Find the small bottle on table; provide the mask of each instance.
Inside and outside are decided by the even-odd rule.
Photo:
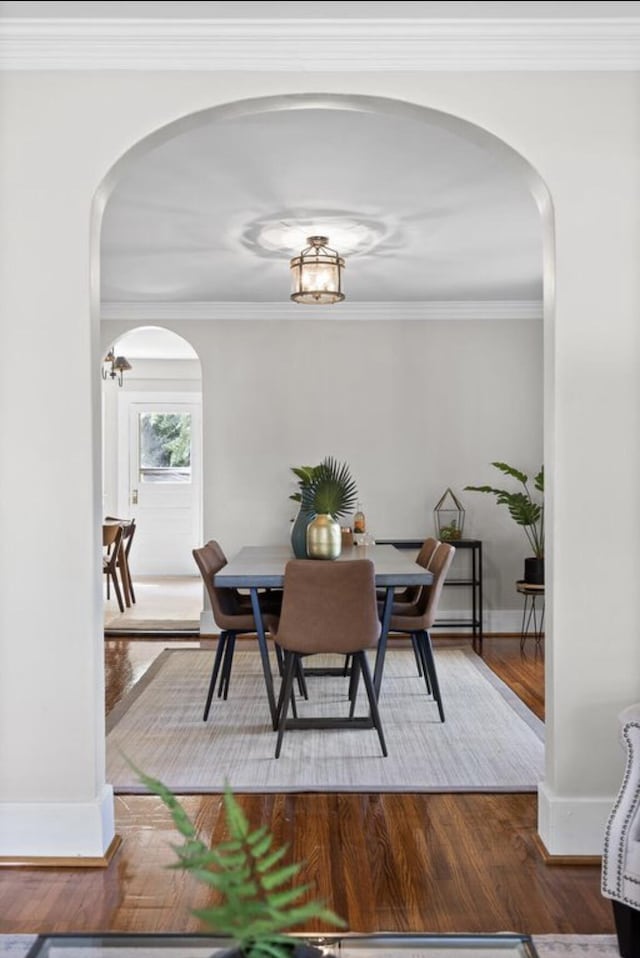
[[[357,510],[353,518],[353,532],[355,545],[361,542],[361,538],[366,532],[366,519],[360,503],[359,501],[357,504]]]

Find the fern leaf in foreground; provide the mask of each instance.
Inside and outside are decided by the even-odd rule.
[[[282,889],[284,885],[299,873],[301,864],[279,864],[287,851],[286,846],[274,850],[272,837],[265,826],[252,831],[247,818],[227,786],[224,795],[224,809],[230,840],[210,849],[197,836],[196,828],[172,792],[161,782],[135,769],[142,783],[166,805],[179,832],[185,839],[183,846],[173,846],[179,861],[171,867],[191,872],[196,879],[215,889],[223,903],[192,911],[195,915],[216,932],[234,939],[246,958],[289,958],[297,940],[287,936],[284,932],[311,919],[317,919],[337,927],[344,927],[344,922],[321,902],[313,901],[295,904],[311,887],[307,885]]]

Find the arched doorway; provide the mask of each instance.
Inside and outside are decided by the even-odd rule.
[[[380,365],[375,380],[367,376],[366,364],[354,364],[348,357],[356,355],[355,348],[361,348],[365,327],[361,326],[359,336],[339,338],[348,324],[333,327],[334,343],[339,343],[338,353],[347,357],[347,361],[334,376],[331,391],[342,399],[331,407],[328,401],[321,408],[317,392],[309,403],[309,377],[303,363],[311,348],[322,336],[322,332],[314,339],[311,332],[305,344],[301,324],[277,332],[263,329],[258,341],[249,336],[256,328],[237,321],[245,319],[258,324],[270,310],[261,310],[262,302],[209,304],[209,311],[202,310],[199,319],[210,320],[212,327],[200,323],[196,337],[201,344],[206,383],[211,384],[212,404],[205,408],[205,432],[209,434],[206,415],[211,415],[210,422],[224,422],[225,412],[219,397],[237,396],[241,402],[233,406],[234,428],[221,430],[220,441],[228,443],[220,460],[224,465],[215,467],[205,451],[205,538],[214,535],[222,539],[228,552],[245,542],[268,541],[286,529],[286,494],[279,491],[291,462],[310,461],[316,449],[300,448],[302,437],[301,410],[307,421],[319,408],[323,441],[340,442],[354,457],[358,455],[361,473],[373,474],[377,460],[372,436],[368,436],[365,445],[374,451],[368,460],[354,438],[362,429],[362,422],[349,398],[354,394],[354,380],[358,380],[355,394],[366,399],[382,418],[386,413],[375,408],[375,393],[387,387],[384,377],[389,371]],[[497,167],[509,172],[536,201],[547,253],[553,243],[550,207],[544,184],[523,158],[487,132],[455,117],[410,104],[379,98],[335,96],[318,97],[301,95],[236,102],[187,117],[159,131],[135,147],[111,172],[109,182],[112,187],[120,174],[126,175],[127,165],[178,137],[219,123],[222,137],[224,123],[235,118],[254,117],[270,118],[297,111],[312,115],[316,110],[349,118],[356,116],[376,116],[400,118],[410,124],[430,126],[439,131],[451,132],[491,158]],[[388,355],[401,359],[393,371],[392,388],[397,392],[411,380],[408,370],[417,377],[425,374],[418,358],[425,356],[425,343],[417,342],[406,326],[402,334],[409,348],[403,349],[392,331],[384,345],[377,330],[376,363],[385,347]],[[397,445],[392,444],[385,462],[399,461],[399,453],[408,435],[422,435],[420,418],[410,420],[420,402],[407,403],[402,429],[392,431],[393,419],[383,420]],[[270,223],[259,217],[254,222],[254,231],[241,231],[244,248],[272,242],[273,260],[282,256],[282,248],[273,243]],[[344,309],[340,315],[344,320],[381,319],[372,303],[365,299],[353,305],[360,308],[360,317]],[[383,490],[373,488],[368,498],[368,514],[373,513],[377,495],[381,505],[394,477],[381,474]],[[270,303],[272,316],[280,324],[293,318],[290,312],[282,318],[287,305]],[[219,352],[221,367],[215,371],[210,358],[213,336],[223,345]],[[430,435],[423,448],[443,450],[446,429],[442,429],[439,448]],[[463,435],[464,413],[456,426],[450,429],[450,436]],[[270,422],[269,403],[274,403],[278,418],[276,427]],[[452,468],[450,443],[438,462],[448,459],[448,468]],[[419,467],[405,472],[408,482],[420,473]],[[224,326],[224,336],[217,330],[207,339],[210,331],[217,322]],[[171,318],[177,325],[182,304],[177,304]],[[448,339],[440,354],[446,358],[452,353]],[[423,494],[412,488],[405,501]],[[378,533],[391,535],[398,530],[377,528]],[[495,385],[494,377],[484,371],[485,380]],[[349,408],[352,420],[340,413],[340,409]],[[305,324],[307,331],[317,328],[317,322]],[[459,338],[458,343],[461,351],[470,347]],[[469,474],[463,478],[461,470],[459,482],[474,480]],[[433,381],[436,371],[432,364],[428,370]],[[273,506],[281,493],[283,505]],[[246,411],[239,416],[237,409],[243,405]],[[254,462],[260,462],[259,471],[252,468]],[[340,384],[349,381],[349,387],[346,391]],[[482,392],[484,402],[487,394],[486,384]],[[539,425],[541,431],[542,413],[540,408]],[[495,405],[486,417],[491,418]],[[458,303],[458,320],[462,311]],[[360,410],[366,414],[366,403]],[[407,323],[407,310],[402,318]],[[505,459],[514,458],[504,452]],[[416,164],[425,163],[419,157]],[[491,459],[487,452],[483,459]],[[316,425],[314,435],[320,432]],[[255,458],[246,454],[250,450]]]
[[[103,514],[136,519],[135,548],[130,552],[129,563],[136,582],[136,602],[122,614],[109,599],[104,610],[106,634],[191,633],[198,631],[202,593],[190,560],[191,550],[202,538],[202,371],[196,351],[184,338],[160,326],[142,326],[122,333],[110,347],[115,354],[125,356],[129,366],[118,387],[108,375],[103,385]],[[111,340],[110,323],[103,323],[102,338]]]

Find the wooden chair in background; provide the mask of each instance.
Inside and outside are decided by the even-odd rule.
[[[132,544],[136,529],[135,518],[129,519],[107,516],[104,521],[107,523],[115,523],[120,524],[123,530],[122,542],[118,564],[122,581],[124,596],[127,607],[136,602],[133,581],[131,575],[129,559]]]
[[[122,526],[116,523],[104,523],[102,529],[103,552],[103,572],[107,577],[107,598],[110,598],[110,584],[113,584],[120,611],[124,613],[125,607],[118,577],[118,565],[122,546],[123,532]]]

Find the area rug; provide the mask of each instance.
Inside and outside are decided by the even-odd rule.
[[[127,618],[123,616],[118,619],[113,618],[105,624],[104,630],[105,636],[132,635],[139,633],[151,633],[155,634],[162,633],[196,635],[200,635],[200,625],[199,620],[189,619],[143,619]]]
[[[446,717],[445,723],[440,723],[437,708],[418,675],[412,650],[392,649],[387,654],[379,707],[389,754],[383,758],[375,730],[293,730],[285,733],[281,757],[274,759],[275,735],[271,727],[259,654],[254,651],[236,651],[228,700],[214,698],[208,722],[201,720],[214,652],[198,650],[164,651],[130,694],[108,717],[107,779],[119,793],[144,792],[126,758],[179,793],[221,792],[227,782],[238,792],[353,791],[357,792],[534,791],[543,774],[543,725],[471,650],[444,648],[435,651]],[[348,714],[347,678],[311,675],[308,680],[310,702],[298,702],[299,714]],[[356,714],[366,714],[366,696],[361,689]]]
[[[612,935],[533,935],[533,942],[539,958],[619,958],[616,936]],[[35,942],[35,936],[29,935],[0,935],[0,957],[5,958],[25,958],[29,948]]]

